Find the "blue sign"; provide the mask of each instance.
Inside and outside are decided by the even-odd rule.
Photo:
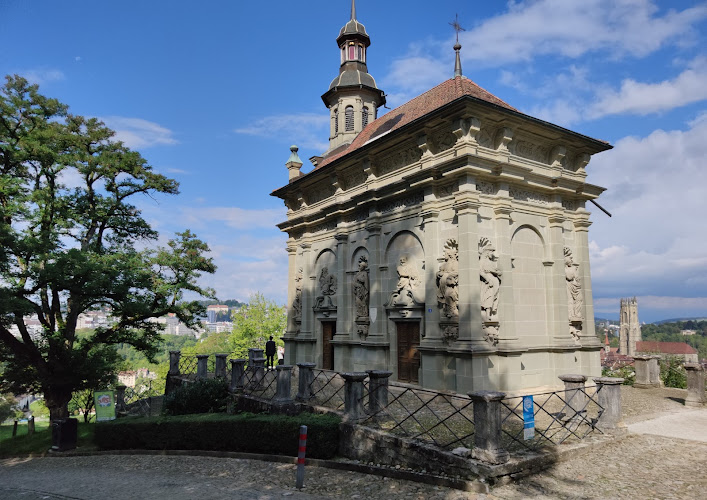
[[[524,439],[527,440],[534,438],[534,408],[533,395],[523,396],[523,410],[524,432]]]

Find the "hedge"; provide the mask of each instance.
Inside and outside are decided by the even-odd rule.
[[[338,449],[340,420],[337,416],[305,413],[295,416],[242,413],[237,415],[219,414],[206,414],[151,418],[128,418],[105,422],[98,422],[95,427],[95,442],[98,447],[105,450],[132,449],[229,451],[297,456],[300,425],[308,425],[307,457],[327,459],[336,455]]]
[[[163,413],[166,415],[178,415],[225,412],[229,394],[227,380],[220,378],[200,380],[178,387],[171,393],[165,396],[163,404]]]

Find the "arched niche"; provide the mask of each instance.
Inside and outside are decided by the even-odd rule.
[[[392,294],[399,288],[401,279],[412,281],[412,290],[414,297],[414,301],[420,304],[424,304],[425,284],[425,271],[424,248],[418,237],[410,231],[400,231],[389,242],[386,249],[384,262],[387,267],[387,283],[386,294]],[[401,271],[405,274],[413,276],[400,276]]]
[[[513,300],[515,315],[516,331],[520,338],[531,344],[542,341],[547,335],[548,331],[546,306],[547,302],[545,263],[546,250],[543,238],[537,230],[531,226],[524,225],[518,228],[512,236],[511,245],[513,285]]]

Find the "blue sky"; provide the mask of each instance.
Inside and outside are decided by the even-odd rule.
[[[284,303],[287,288],[285,238],[274,225],[286,219],[284,204],[268,194],[287,182],[286,162],[291,144],[298,144],[302,159],[324,152],[328,135],[328,113],[320,98],[338,71],[339,55],[334,38],[349,16],[350,0],[271,1],[267,2],[170,0],[103,2],[76,0],[70,2],[0,0],[0,74],[18,73],[39,84],[42,92],[68,104],[72,113],[99,117],[119,133],[117,137],[141,152],[157,170],[180,181],[181,195],[138,202],[148,220],[161,232],[163,241],[176,231],[190,228],[210,244],[219,271],[205,282],[217,290],[219,297],[244,300],[255,290]],[[448,23],[460,14],[463,74],[521,111],[613,144],[615,149],[595,156],[587,168],[589,182],[609,188],[598,201],[613,214],[612,219],[593,209],[590,233],[594,300],[596,316],[617,316],[620,296],[638,296],[641,321],[707,314],[707,2],[677,0],[549,0],[497,2],[439,0],[435,2],[357,0],[357,16],[372,38],[367,65],[393,108],[452,76],[454,33]]]

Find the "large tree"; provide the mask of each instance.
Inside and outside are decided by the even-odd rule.
[[[156,194],[178,194],[178,183],[155,172],[141,155],[113,138],[115,133],[98,120],[69,114],[67,106],[40,94],[37,87],[14,75],[0,89],[0,361],[6,361],[0,386],[16,393],[34,391],[43,393],[52,418],[65,417],[72,392],[89,387],[101,376],[106,364],[101,362],[110,346],[126,342],[150,357],[157,353],[162,325],[149,320],[172,312],[187,325],[195,325],[205,309],[195,301],[183,301],[183,293],[188,290],[198,296],[213,297],[213,292],[196,285],[201,272],[213,273],[215,268],[210,258],[204,257],[209,248],[188,231],[179,234],[164,247],[153,247],[158,236],[133,203],[136,198],[148,199]],[[111,324],[79,339],[76,334],[79,314],[99,308],[110,311]],[[42,326],[41,335],[31,335],[22,318],[35,314]]]

